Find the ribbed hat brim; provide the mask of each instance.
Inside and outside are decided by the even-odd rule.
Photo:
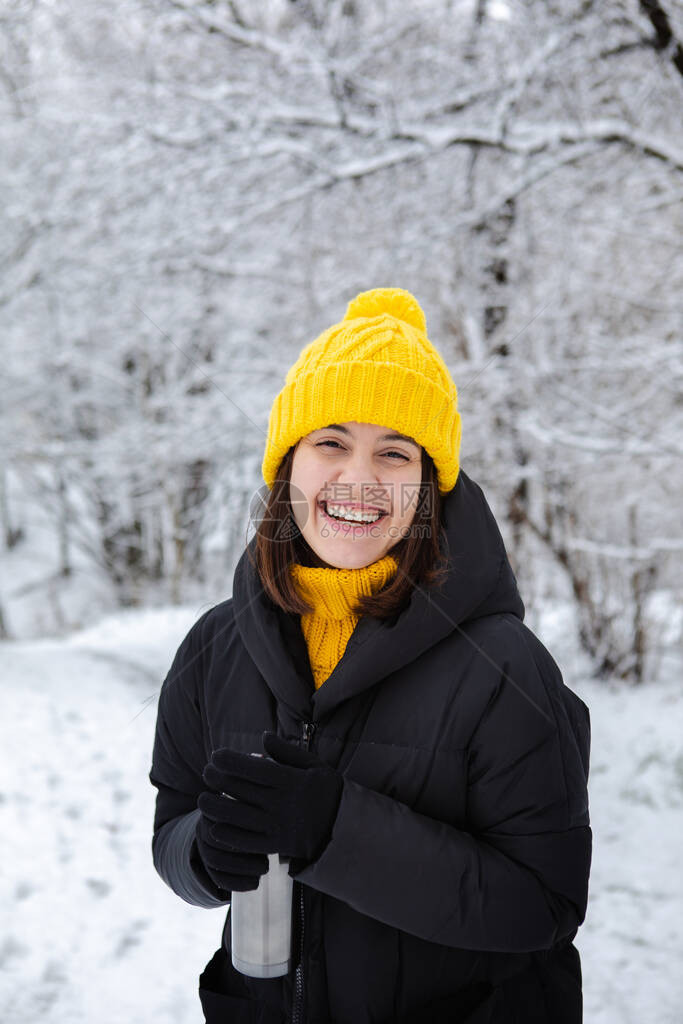
[[[327,364],[309,372],[300,373],[280,391],[272,405],[262,471],[266,484],[272,489],[282,459],[290,447],[307,434],[330,424],[351,421],[373,423],[406,434],[427,450],[436,464],[440,493],[447,493],[455,484],[459,470],[459,452],[461,436],[461,422],[457,407],[456,387],[449,393],[419,372],[392,362],[345,362]]]

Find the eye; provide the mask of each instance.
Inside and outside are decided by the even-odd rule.
[[[407,461],[409,461],[408,456],[400,452],[395,451],[384,453],[384,454],[388,456],[391,455],[396,455],[401,459]]]
[[[339,442],[338,442],[334,440],[325,440],[320,442],[319,442],[315,445],[317,446],[330,445],[328,444],[338,445],[339,447]]]

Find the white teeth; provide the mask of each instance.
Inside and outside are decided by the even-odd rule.
[[[359,510],[349,508],[341,504],[337,504],[327,503],[326,508],[328,513],[334,517],[356,522],[371,523],[375,522],[381,517],[381,513],[366,513]]]

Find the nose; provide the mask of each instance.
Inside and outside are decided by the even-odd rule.
[[[330,484],[338,484],[343,490],[343,496],[349,501],[379,505],[383,507],[387,504],[389,497],[387,487],[380,483],[380,475],[372,453],[357,449],[344,458],[336,475],[330,479]]]

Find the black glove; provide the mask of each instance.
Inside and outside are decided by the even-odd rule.
[[[226,793],[237,799],[206,792],[199,797],[198,805],[207,818],[216,822],[214,833],[225,844],[242,851],[280,854],[298,860],[290,866],[290,876],[320,855],[330,839],[342,794],[343,778],[337,771],[310,752],[291,744],[267,731],[263,736],[263,749],[272,760],[223,748],[215,751],[203,774],[204,782],[217,794]]]
[[[220,827],[202,813],[198,821],[195,832],[195,844],[200,864],[210,879],[219,889],[234,892],[253,890],[258,887],[261,875],[268,871],[268,858],[263,854],[238,851],[223,842],[217,831]],[[224,798],[226,804],[234,802]]]

